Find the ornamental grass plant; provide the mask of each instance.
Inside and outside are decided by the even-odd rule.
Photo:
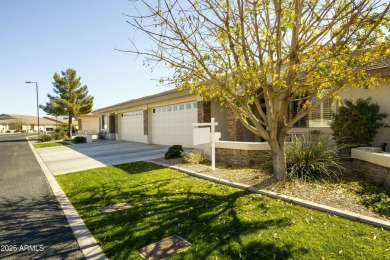
[[[209,157],[208,156],[205,152],[199,150],[195,150],[193,151],[184,153],[183,156],[183,162],[189,164],[201,164],[205,163],[209,161]]]
[[[322,136],[314,141],[308,141],[301,138],[293,137],[293,142],[286,145],[286,156],[288,171],[288,177],[302,179],[306,180],[313,179],[321,180],[326,179],[335,179],[346,170],[336,153],[336,147],[332,139],[326,136]]]

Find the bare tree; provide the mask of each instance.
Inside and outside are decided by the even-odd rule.
[[[265,139],[270,145],[273,159],[274,177],[279,180],[284,179],[287,171],[284,144],[287,131],[297,122],[327,99],[338,99],[338,93],[343,87],[372,88],[378,86],[379,76],[367,74],[365,67],[390,55],[389,46],[389,12],[390,4],[382,1],[326,0],[301,0],[283,1],[251,0],[160,0],[154,3],[144,0],[134,1],[141,13],[137,16],[129,16],[128,22],[136,32],[129,52],[144,56],[146,64],[152,66],[159,63],[173,69],[173,75],[160,80],[181,89],[189,89],[194,93],[207,99],[216,99],[234,112],[246,128]],[[138,36],[149,39],[151,43],[150,48],[135,43]],[[289,104],[293,101],[298,102],[298,110],[293,116],[289,112]]]
[[[13,120],[13,124],[16,132],[22,132],[23,128],[23,126],[27,124],[27,121],[25,117],[23,116],[19,116],[17,117]]]

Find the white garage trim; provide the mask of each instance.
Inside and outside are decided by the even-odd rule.
[[[192,147],[192,134],[193,123],[197,123],[197,118],[198,114],[197,109],[197,101],[191,101],[193,102],[181,103],[172,105],[157,107],[152,109],[152,125],[151,129],[152,135],[152,143],[156,144],[171,145],[177,144],[181,145],[185,147]]]
[[[147,141],[147,137],[144,133],[144,128],[143,111],[141,110],[136,110],[138,111],[133,111],[122,113],[121,115],[120,132],[121,140],[140,142],[146,143]]]

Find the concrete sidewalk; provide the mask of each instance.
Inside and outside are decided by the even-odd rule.
[[[37,151],[51,172],[55,175],[64,174],[72,172],[118,164],[162,158],[167,150],[169,146],[147,144],[134,142],[110,140],[98,140],[91,143],[78,144],[74,145],[37,149]]]

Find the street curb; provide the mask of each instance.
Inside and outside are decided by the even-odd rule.
[[[56,180],[51,172],[40,156],[35,149],[29,140],[28,141],[29,145],[37,160],[53,192],[56,197],[71,228],[82,252],[87,259],[96,260],[103,260],[108,259],[100,247],[79,215]]]
[[[260,189],[253,186],[235,183],[230,181],[199,173],[198,173],[175,166],[172,166],[167,164],[153,161],[147,161],[149,162],[179,171],[195,177],[211,181],[229,186],[246,190],[252,193],[255,193],[281,200],[308,208],[317,210],[329,213],[352,220],[357,221],[379,227],[390,231],[390,221],[387,221],[376,218],[366,216],[348,211],[342,210],[332,207],[297,198],[278,193],[273,192]]]

